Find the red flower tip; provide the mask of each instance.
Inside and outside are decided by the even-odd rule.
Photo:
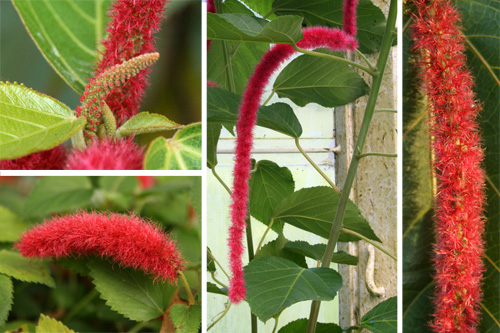
[[[62,258],[70,256],[85,257],[93,255],[108,258],[111,262],[116,263],[123,267],[128,267],[141,270],[164,282],[168,279],[171,284],[176,282],[178,272],[184,270],[184,261],[174,241],[157,226],[134,215],[122,215],[113,213],[85,212],[79,212],[75,214],[54,218],[32,228],[23,234],[15,246],[23,256],[41,258]]]
[[[142,189],[147,189],[155,185],[156,179],[155,181],[155,177],[151,176],[137,176],[138,179],[140,183]]]
[[[356,19],[356,8],[358,4],[358,0],[345,0],[343,4],[343,31],[347,34],[351,36],[356,36],[357,32]]]
[[[75,149],[72,154],[68,157],[68,161],[66,169],[73,170],[137,170],[142,169],[143,157],[143,149],[133,142],[131,137],[127,139],[120,139],[116,140],[108,138],[102,140],[97,140],[91,141],[87,148],[81,151]]]
[[[0,161],[0,170],[63,170],[66,163],[67,155],[66,150],[62,144],[52,149],[34,153],[28,155],[20,158],[8,160]]]
[[[214,13],[216,13],[216,8],[214,3],[213,0],[207,0],[207,12]],[[210,49],[211,41],[212,40],[207,40],[207,52]]]

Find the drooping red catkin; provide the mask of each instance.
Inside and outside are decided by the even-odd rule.
[[[296,52],[291,45],[278,44],[274,46],[265,53],[250,78],[243,97],[239,112],[239,119],[236,124],[237,135],[236,142],[234,176],[232,197],[231,214],[232,224],[229,230],[230,264],[232,273],[232,278],[230,282],[229,298],[233,303],[237,303],[244,299],[246,292],[242,264],[242,255],[244,247],[242,243],[244,231],[246,226],[245,219],[247,215],[248,194],[249,190],[248,183],[251,165],[250,154],[253,143],[253,129],[255,125],[259,106],[264,89],[273,73],[281,64],[292,56]],[[337,51],[355,50],[358,44],[356,39],[340,30],[322,27],[312,27],[303,30],[304,38],[297,43],[298,47],[306,49],[325,47]]]
[[[212,13],[216,13],[216,8],[214,3],[213,0],[207,0],[207,12]],[[207,52],[210,49],[211,41],[212,40],[207,40]]]
[[[100,61],[97,65],[96,74],[102,73],[112,66],[119,64],[136,56],[154,51],[155,47],[154,38],[154,33],[159,30],[164,6],[171,0],[119,0],[114,3],[108,14],[112,19],[107,30],[107,37],[102,43],[105,48]],[[105,101],[121,122],[137,113],[147,82],[149,70],[145,69],[140,71],[135,77],[130,79],[125,85],[113,89]]]
[[[432,146],[435,157],[434,168],[437,180],[437,186],[435,225],[436,242],[434,246],[435,285],[435,302],[434,321],[430,324],[435,332],[476,332],[479,321],[479,302],[482,296],[481,287],[481,280],[484,269],[482,259],[484,248],[482,237],[484,229],[483,207],[485,199],[484,188],[484,172],[482,168],[483,152],[480,141],[476,119],[481,108],[473,91],[473,79],[466,65],[464,36],[461,30],[459,12],[446,0],[435,0],[428,3],[423,0],[416,0],[417,11],[413,31],[414,49],[421,53],[418,64],[421,69],[421,78],[429,100],[431,116],[430,128],[433,139]]]
[[[101,140],[94,140],[83,150],[74,149],[72,153],[68,158],[66,169],[71,170],[138,170],[142,169],[143,161],[143,149],[132,141],[132,137],[124,139],[114,139],[108,138]]]
[[[60,145],[51,149],[30,154],[20,158],[9,160],[0,161],[0,170],[62,170],[66,164],[67,154],[66,150],[63,145]]]
[[[85,212],[79,212],[75,214],[54,218],[32,228],[23,234],[15,246],[23,256],[45,259],[49,258],[82,257],[93,255],[105,257],[112,262],[124,267],[139,269],[153,276],[155,280],[168,281],[172,284],[176,282],[178,272],[184,270],[184,261],[174,241],[157,226],[152,223],[134,215],[122,215],[113,213]]]
[[[351,36],[356,36],[357,32],[356,17],[356,9],[358,2],[358,0],[345,0],[343,4],[343,31],[347,34]]]

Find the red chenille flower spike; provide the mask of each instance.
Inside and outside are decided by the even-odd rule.
[[[236,142],[234,175],[231,210],[232,224],[229,231],[230,263],[233,276],[230,282],[229,297],[233,303],[237,303],[244,299],[246,292],[243,273],[241,256],[244,248],[242,244],[244,231],[246,226],[245,219],[248,213],[247,209],[249,189],[248,183],[251,165],[250,154],[253,143],[253,129],[256,123],[258,110],[263,92],[273,72],[277,70],[282,63],[288,59],[296,52],[291,45],[279,44],[274,46],[265,53],[248,82],[239,111],[239,119],[236,124],[237,135]],[[309,49],[323,47],[336,51],[356,50],[358,44],[356,39],[340,30],[323,27],[312,27],[303,30],[304,38],[296,44],[300,48]]]
[[[51,149],[39,152],[33,153],[23,157],[15,159],[0,161],[0,170],[63,170],[66,163],[67,155],[66,149],[61,145]]]
[[[172,284],[176,282],[178,272],[184,270],[184,261],[174,241],[157,226],[134,215],[122,215],[113,213],[85,212],[79,212],[75,214],[54,218],[32,228],[23,234],[15,246],[23,256],[45,259],[50,258],[63,258],[71,256],[79,258],[93,255],[105,258],[124,267],[139,269],[153,276],[155,280],[168,281]]]
[[[484,250],[482,235],[484,231],[483,205],[485,200],[484,187],[484,173],[482,165],[484,154],[480,144],[480,136],[476,119],[481,108],[473,91],[473,79],[467,67],[465,52],[464,36],[461,30],[459,12],[446,0],[437,0],[431,1],[415,0],[417,11],[413,32],[414,48],[420,55],[418,65],[421,71],[421,80],[428,97],[431,116],[430,126],[433,139],[432,146],[435,156],[433,165],[437,181],[437,189],[435,213],[435,226],[436,242],[434,246],[434,261],[436,286],[434,302],[435,306],[434,319],[431,325],[435,332],[476,332],[479,321],[479,303],[482,297],[481,280],[484,269],[482,261]]]

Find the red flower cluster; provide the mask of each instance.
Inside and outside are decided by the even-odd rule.
[[[481,298],[481,281],[483,270],[482,256],[484,251],[482,236],[484,230],[483,207],[485,199],[484,190],[484,172],[481,166],[483,155],[476,120],[480,107],[473,91],[473,79],[466,67],[464,37],[461,31],[459,12],[446,0],[437,0],[429,2],[422,0],[416,0],[417,11],[413,33],[414,49],[420,52],[419,64],[423,84],[429,98],[431,117],[431,132],[435,157],[434,168],[438,183],[438,192],[436,198],[436,238],[434,263],[436,272],[435,311],[432,326],[435,332],[475,332],[479,321],[479,302]]]
[[[94,255],[107,258],[123,267],[130,267],[134,269],[140,269],[147,273],[164,282],[168,279],[171,284],[176,282],[178,272],[184,270],[184,261],[174,241],[158,227],[153,224],[133,215],[129,216],[110,213],[94,213],[80,212],[75,214],[56,218],[34,227],[23,234],[15,246],[23,256],[41,258],[62,258],[70,256],[83,257]]]
[[[256,123],[258,110],[263,92],[271,76],[285,60],[289,59],[295,52],[292,45],[278,44],[266,52],[250,78],[243,97],[239,112],[239,119],[236,124],[237,133],[232,201],[231,210],[232,224],[229,231],[230,263],[233,276],[230,283],[229,298],[233,303],[237,303],[244,299],[246,293],[241,258],[244,247],[242,243],[244,230],[246,226],[245,219],[248,213],[247,209],[249,188],[248,183],[251,166],[250,154],[253,143],[253,129]],[[311,27],[303,30],[304,38],[297,43],[297,47],[309,49],[323,47],[336,51],[342,51],[355,50],[358,45],[357,40],[352,36],[340,30],[321,27]]]
[[[216,13],[216,8],[214,3],[213,0],[207,0],[207,12],[212,13]],[[207,40],[207,53],[210,48],[211,44],[211,40]]]
[[[132,141],[132,137],[125,139],[116,139],[107,138],[103,140],[94,140],[82,151],[75,149],[69,157],[66,169],[71,170],[137,170],[142,169],[143,161],[143,149]]]
[[[0,161],[0,170],[59,170],[63,169],[66,163],[67,155],[66,150],[63,145],[61,145],[49,150],[33,153],[20,158],[8,160]]]
[[[112,66],[123,62],[139,55],[152,52],[155,48],[154,39],[154,33],[159,30],[163,10],[168,0],[119,0],[113,4],[109,14],[112,18],[107,31],[107,37],[103,42],[105,49],[100,62],[97,66],[97,74],[102,73]],[[141,70],[136,77],[131,79],[123,86],[119,88],[114,88],[106,99],[106,102],[122,123],[127,118],[136,114],[141,102],[144,89],[147,84],[148,70]]]

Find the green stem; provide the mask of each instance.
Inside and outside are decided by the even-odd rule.
[[[368,243],[371,244],[378,249],[396,261],[397,261],[397,258],[390,253],[376,242],[367,238],[364,236],[354,231],[348,229],[342,228],[341,230],[342,232],[350,234],[362,239],[363,240]]]
[[[230,308],[232,304],[230,301],[229,303],[226,307],[224,311],[219,318],[212,323],[207,329],[207,331],[211,329],[216,324],[226,315]]]
[[[359,159],[370,156],[388,157],[397,158],[397,154],[379,153],[363,153],[365,154],[360,154],[354,155]]]
[[[394,109],[378,109],[373,111],[375,112],[373,113],[397,113],[398,111]]]
[[[71,310],[62,320],[64,322],[68,322],[79,312],[86,306],[97,296],[98,296],[98,290],[94,289],[89,293],[76,304]]]
[[[377,63],[377,69],[378,73],[374,77],[361,126],[359,132],[354,149],[353,156],[340,197],[336,213],[324,255],[322,259],[322,267],[329,267],[337,241],[341,231],[346,208],[351,190],[356,174],[360,159],[357,155],[362,152],[373,115],[378,96],[389,55],[393,38],[393,28],[394,30],[397,14],[397,0],[391,0],[390,4],[388,17]],[[315,333],[318,315],[321,301],[312,301],[307,330],[308,333]]]
[[[358,50],[356,50],[356,53],[366,62],[370,69],[374,72],[376,72],[376,68],[363,53]]]
[[[231,194],[231,190],[218,174],[215,170],[215,167],[213,167],[212,170],[212,172],[214,176],[221,184],[226,190],[230,196]]]
[[[211,274],[212,279],[221,286],[227,289],[228,289],[227,285],[226,285],[220,281],[216,278],[214,272],[210,272]]]
[[[275,92],[274,89],[271,94],[270,94],[266,100],[262,105],[263,106],[267,105],[267,104],[273,96]]]
[[[178,273],[178,274],[182,282],[183,283],[188,295],[188,300],[189,306],[191,306],[195,304],[195,300],[187,280],[184,275],[180,270]]]
[[[209,249],[207,249],[207,252],[210,257],[216,264],[217,265],[218,265],[224,274],[225,274],[228,279],[230,279],[229,275],[227,273],[222,266],[216,259]]]
[[[275,323],[272,333],[275,333],[276,332],[278,327],[279,315],[278,315],[273,319],[275,319]]]
[[[257,254],[260,250],[262,245],[265,238],[272,226],[274,221],[274,218],[272,218],[263,235],[264,236],[262,236],[256,251],[255,254]]]
[[[348,60],[344,58],[325,53],[316,52],[303,49],[300,48],[294,44],[293,47],[297,52],[301,53],[315,56],[329,59],[345,63],[357,68],[358,68],[368,73],[373,76],[377,76],[377,73],[373,71],[369,68],[352,61]]]
[[[295,142],[296,146],[298,149],[306,159],[313,167],[329,184],[337,193],[340,193],[340,191],[333,182],[319,167],[305,152],[301,146],[299,142],[299,138],[295,138]]]
[[[246,230],[247,246],[248,252],[249,262],[253,260],[254,258],[253,241],[251,225],[251,222],[249,217],[248,216],[245,220],[246,226]]]

